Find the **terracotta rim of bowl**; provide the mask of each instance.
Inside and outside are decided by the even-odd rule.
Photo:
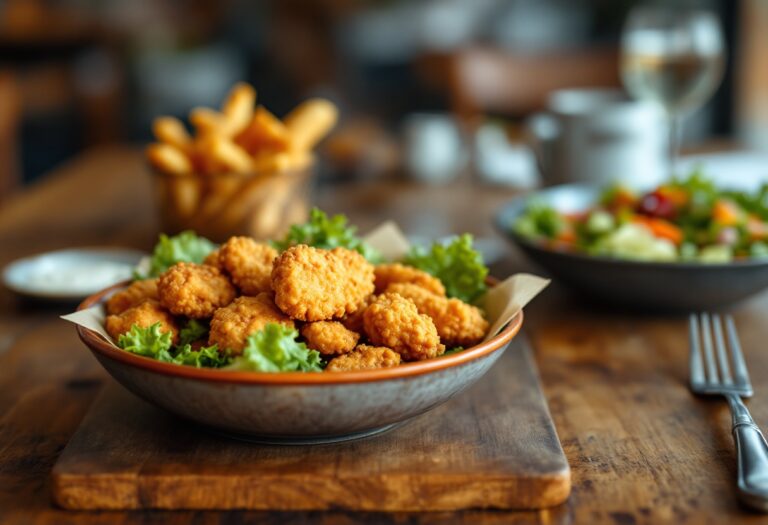
[[[76,327],[79,337],[91,351],[104,357],[137,368],[163,375],[189,379],[227,383],[293,386],[300,385],[327,385],[384,381],[422,375],[464,364],[504,348],[518,333],[523,323],[523,312],[521,311],[495,336],[487,341],[452,355],[403,364],[396,367],[361,371],[324,373],[290,372],[277,373],[230,371],[206,368],[198,368],[167,363],[134,354],[115,348],[94,331],[78,325]],[[113,291],[126,286],[130,282],[122,282],[89,296],[78,306],[78,310],[86,309],[100,302]],[[488,283],[494,285],[498,283],[496,279],[488,278]]]

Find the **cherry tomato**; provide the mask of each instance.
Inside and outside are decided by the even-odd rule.
[[[669,220],[674,219],[677,214],[677,207],[672,199],[663,193],[657,190],[642,197],[637,208],[637,212],[644,215],[652,217],[661,218]]]

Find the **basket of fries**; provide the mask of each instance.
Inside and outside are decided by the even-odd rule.
[[[306,220],[309,208],[309,190],[315,165],[314,148],[336,123],[338,112],[331,102],[321,99],[311,99],[299,105],[281,120],[263,106],[255,106],[256,93],[253,87],[240,82],[231,90],[220,111],[202,107],[194,108],[188,117],[195,134],[190,134],[183,122],[175,117],[163,116],[154,120],[153,131],[158,141],[147,147],[146,154],[153,175],[160,215],[162,231],[173,232],[192,229],[215,241],[222,241],[233,235],[247,235],[260,239],[274,238],[285,232],[291,224]]]

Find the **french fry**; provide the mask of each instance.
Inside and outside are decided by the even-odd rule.
[[[184,220],[192,216],[195,212],[200,201],[201,189],[201,180],[197,177],[175,177],[168,181],[168,189],[167,194],[168,204],[175,214],[178,219]]]
[[[161,143],[155,143],[148,146],[146,150],[146,154],[149,161],[154,167],[163,172],[172,175],[184,176],[192,173],[193,166],[188,156],[178,148],[169,144]]]
[[[279,153],[263,152],[253,157],[252,164],[252,169],[254,173],[262,174],[263,173],[273,173],[285,170],[290,165],[291,159],[291,154],[287,153]]]
[[[189,117],[190,122],[196,129],[199,136],[219,135],[228,136],[228,122],[225,116],[221,113],[209,108],[203,107],[197,107],[191,110]]]
[[[226,210],[228,203],[243,186],[248,179],[234,174],[228,174],[224,175],[219,175],[205,179],[205,194],[197,213],[196,219],[199,225],[194,229],[202,229],[208,226],[218,216]]]
[[[172,145],[188,154],[192,144],[192,139],[182,122],[178,118],[167,116],[156,118],[153,122],[153,132],[156,138],[160,141]]]
[[[211,136],[210,143],[211,153],[214,159],[228,171],[243,174],[251,171],[253,161],[249,154],[241,147],[225,137],[217,136]]]
[[[227,121],[227,130],[231,136],[239,133],[246,128],[252,119],[256,97],[256,92],[252,86],[244,82],[240,82],[233,87],[224,103],[222,107],[222,112]]]
[[[258,106],[255,111],[252,119],[250,123],[238,136],[236,142],[242,146],[252,155],[262,151],[270,151],[283,152],[288,150],[291,144],[291,137],[289,131],[283,123],[263,106]]]
[[[299,105],[285,117],[284,122],[290,134],[293,147],[299,150],[309,151],[333,128],[338,118],[338,111],[335,105],[325,99],[311,99]]]

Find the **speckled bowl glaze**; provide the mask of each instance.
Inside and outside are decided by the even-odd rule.
[[[419,362],[408,363],[392,368],[353,372],[319,373],[268,373],[227,371],[189,367],[160,362],[114,348],[93,331],[77,325],[78,335],[106,370],[124,387],[153,404],[223,434],[262,443],[305,444],[333,442],[360,438],[388,430],[405,421],[438,406],[474,383],[489,370],[521,328],[523,317],[521,312],[497,335],[489,341],[452,355]],[[78,309],[84,309],[99,303],[125,283],[102,291],[86,299]]]

